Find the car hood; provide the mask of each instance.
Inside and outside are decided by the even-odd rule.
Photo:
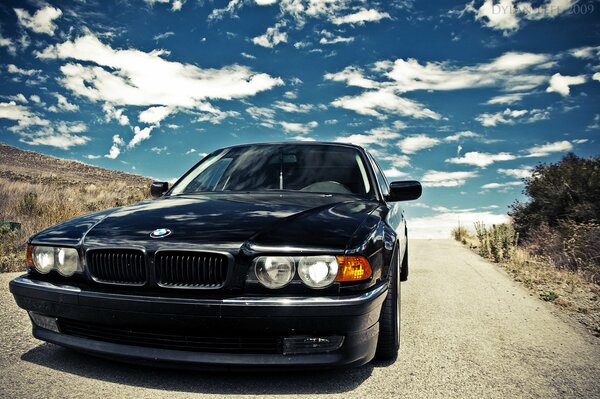
[[[238,251],[242,246],[247,250],[285,247],[303,249],[344,249],[354,233],[377,204],[354,197],[311,194],[231,194],[212,193],[203,195],[169,197],[161,199],[141,202],[133,205],[84,216],[51,228],[35,236],[33,241],[41,243],[75,245],[82,243],[86,247],[142,247],[148,250],[155,250],[161,247],[174,248],[191,248],[204,247],[216,250]],[[171,234],[162,238],[151,238],[150,235],[155,229],[170,229]]]

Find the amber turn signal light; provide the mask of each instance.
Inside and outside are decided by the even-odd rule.
[[[364,280],[369,278],[372,274],[372,270],[368,260],[362,256],[338,256],[337,261],[339,266],[336,281],[341,282],[348,282]]]
[[[34,267],[33,258],[33,247],[32,245],[28,245],[27,247],[26,256],[26,260],[27,266],[32,268]]]

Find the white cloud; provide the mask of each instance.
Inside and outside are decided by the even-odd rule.
[[[400,134],[392,130],[385,128],[374,128],[364,134],[352,134],[348,136],[339,136],[335,138],[335,142],[349,143],[367,147],[371,145],[385,146],[389,145],[391,141],[400,137]]]
[[[246,112],[248,112],[252,118],[257,120],[262,119],[270,119],[274,118],[276,112],[272,109],[264,107],[260,107],[252,106],[246,109]]]
[[[313,108],[313,104],[298,104],[282,101],[276,101],[273,106],[286,112],[295,113],[305,113],[310,112]]]
[[[513,103],[521,101],[522,99],[525,95],[525,93],[510,93],[512,94],[507,94],[496,96],[487,101],[486,104],[490,105],[501,104],[513,104]]]
[[[597,72],[593,74],[592,79],[600,82],[600,72]]]
[[[532,172],[531,168],[525,167],[527,168],[523,168],[519,169],[518,168],[508,169],[501,169],[503,168],[497,169],[498,173],[511,177],[516,178],[527,178],[531,177]]]
[[[477,166],[481,168],[484,168],[494,163],[494,162],[503,161],[513,160],[517,158],[517,157],[509,153],[503,152],[495,154],[489,153],[484,153],[475,151],[466,153],[461,157],[457,157],[451,158],[446,160],[446,162],[454,164],[464,164]]]
[[[394,167],[387,169],[384,172],[385,176],[389,179],[401,177],[404,177],[408,175],[406,172],[403,172],[398,169]]]
[[[544,68],[551,59],[549,55],[520,52],[508,52],[487,63],[482,63],[471,66],[457,67],[445,62],[429,62],[423,65],[414,59],[399,59],[393,62],[386,61],[378,63],[376,67],[382,71],[386,71],[386,75],[394,81],[397,89],[402,92],[406,92],[418,90],[438,90],[443,91],[482,87],[489,87],[498,86],[511,91],[530,89],[538,86],[548,79],[544,76],[529,73],[529,69]]]
[[[17,66],[13,64],[8,64],[7,67],[7,72],[13,74],[17,74],[27,76],[31,76],[36,75],[41,73],[42,71],[38,69],[24,69]]]
[[[36,54],[41,58],[75,59],[95,63],[99,66],[93,66],[70,63],[60,67],[64,75],[61,83],[76,94],[95,100],[101,100],[117,105],[133,105],[146,106],[159,105],[189,108],[195,108],[206,104],[202,101],[209,99],[232,99],[246,97],[282,84],[283,80],[261,73],[255,73],[247,67],[236,65],[215,69],[202,69],[190,64],[184,64],[163,59],[164,51],[155,51],[148,53],[133,49],[123,50],[116,50],[102,43],[93,34],[88,34],[75,40],[47,47],[43,52]]]
[[[14,130],[20,137],[21,142],[31,145],[46,145],[67,150],[74,146],[83,145],[90,141],[89,137],[78,134],[87,131],[87,126],[82,122],[73,122],[57,121],[52,123],[45,121],[46,123],[42,125],[34,124]]]
[[[194,65],[170,61],[163,58],[165,51],[158,50],[147,53],[136,49],[118,50],[104,44],[93,34],[89,33],[72,41],[68,40],[61,44],[51,45],[36,54],[41,59],[76,59],[87,63],[67,63],[60,68],[63,74],[60,83],[76,95],[85,97],[93,101],[101,101],[112,106],[162,106],[180,110],[195,110],[211,113],[213,119],[228,116],[207,102],[213,100],[229,100],[247,97],[283,84],[282,80],[263,73],[255,73],[250,68],[239,65],[226,66],[219,69],[202,69]]]
[[[318,123],[315,121],[304,123],[282,122],[279,123],[286,133],[297,133],[304,134],[308,133],[318,126]]]
[[[252,38],[252,42],[257,45],[268,48],[272,48],[276,46],[280,43],[287,43],[288,34],[280,30],[286,25],[282,22],[278,22],[272,27],[267,28],[266,32],[262,35]]]
[[[383,89],[374,91],[367,91],[355,96],[346,96],[336,99],[331,103],[333,106],[352,110],[362,115],[373,116],[382,119],[387,118],[387,113],[391,114],[411,117],[420,119],[425,118],[429,118],[437,120],[442,118],[439,114],[425,107],[419,102],[402,97],[397,96],[392,90]]]
[[[446,91],[488,87],[498,87],[505,91],[522,93],[536,88],[548,81],[549,77],[544,74],[547,68],[553,64],[553,57],[546,54],[538,54],[522,52],[508,52],[488,62],[467,66],[457,66],[447,62],[429,62],[422,64],[416,59],[398,59],[394,61],[385,60],[376,62],[371,67],[371,77],[357,66],[349,66],[336,73],[326,73],[324,79],[346,83],[349,86],[353,86],[371,89],[360,94],[338,98],[331,104],[356,111],[361,114],[382,117],[381,111],[391,114],[407,110],[399,115],[418,117],[428,117],[440,120],[440,115],[426,108],[420,103],[399,96],[404,93],[421,90],[434,91]],[[509,97],[495,99],[494,102],[507,101]],[[410,102],[399,106],[400,102]],[[398,104],[390,106],[384,104]],[[515,100],[514,96],[509,100]]]
[[[563,96],[568,96],[570,93],[570,86],[575,85],[580,85],[586,82],[585,75],[573,76],[564,76],[559,73],[555,73],[550,79],[548,89],[547,87],[546,92],[555,92],[560,94]]]
[[[460,141],[463,138],[474,138],[481,137],[480,135],[474,132],[470,131],[461,131],[463,132],[458,132],[452,135],[446,137],[444,140],[450,142]]]
[[[564,140],[551,143],[547,143],[539,146],[535,146],[530,148],[526,150],[527,153],[526,157],[543,157],[553,154],[551,153],[571,151],[574,148],[571,142]]]
[[[441,140],[436,138],[430,137],[424,134],[420,134],[418,135],[410,136],[403,139],[399,141],[397,145],[403,153],[408,154],[413,154],[421,150],[427,149],[435,146],[441,143]]]
[[[484,126],[488,127],[492,126],[496,126],[499,124],[508,124],[512,125],[516,123],[533,123],[542,120],[549,119],[550,115],[548,111],[540,109],[524,110],[515,110],[508,108],[503,111],[495,113],[485,113],[481,114],[475,118],[478,121]]]
[[[62,111],[69,112],[73,112],[79,110],[79,106],[75,104],[69,102],[67,98],[59,93],[55,93],[54,95],[57,99],[57,105],[55,106],[50,106],[48,109],[49,111],[54,112]]]
[[[28,11],[18,8],[14,9],[20,25],[37,33],[41,33],[54,36],[54,31],[58,28],[54,21],[62,15],[62,11],[60,9],[49,6],[45,6],[34,13],[33,17]]]
[[[124,109],[118,109],[111,105],[106,102],[103,106],[103,110],[105,113],[105,121],[110,122],[111,120],[115,120],[122,126],[129,125],[129,119],[124,113]]]
[[[472,171],[468,171],[448,172],[441,171],[429,170],[422,176],[421,181],[425,186],[434,187],[456,187],[461,186],[465,184],[467,180],[478,176],[476,172]]]
[[[283,96],[285,98],[289,100],[293,100],[297,98],[297,91],[293,90],[289,90],[291,91],[286,91]]]
[[[138,117],[139,121],[143,123],[155,125],[159,126],[161,121],[167,117],[175,111],[171,108],[166,106],[155,106],[147,109],[140,113]]]
[[[118,135],[114,135],[113,138],[113,143],[109,151],[104,157],[110,159],[115,159],[120,155],[121,151],[120,147],[122,147],[125,143],[123,139]]]
[[[255,3],[260,6],[264,6],[276,4],[278,0],[255,0]]]
[[[503,31],[506,36],[520,29],[523,20],[536,20],[556,18],[569,10],[579,0],[547,0],[534,6],[528,1],[504,0],[486,0],[481,3],[478,1],[472,0],[465,8],[463,12],[469,12],[475,14],[475,19],[491,29]],[[476,3],[481,5],[476,7]]]
[[[319,41],[320,44],[327,45],[341,43],[350,43],[354,41],[354,37],[346,37],[338,36],[328,31],[325,30],[321,31],[322,36],[323,35]]]
[[[486,189],[504,189],[511,186],[519,186],[523,184],[521,181],[508,181],[510,182],[496,183],[497,182],[492,183],[488,183],[481,186],[481,188]]]
[[[158,41],[169,37],[175,35],[175,33],[171,31],[168,31],[161,34],[158,34],[153,37],[153,40]]]
[[[243,52],[242,51],[241,56],[248,59],[256,59],[256,57],[252,55],[245,52]]]
[[[393,168],[404,168],[410,166],[410,160],[409,156],[405,155],[401,155],[377,154],[378,159],[379,159],[383,161],[389,162]]]
[[[17,125],[11,130],[21,130],[30,126],[47,126],[51,123],[30,111],[28,107],[23,105],[18,104],[14,101],[9,102],[4,102],[0,103],[0,119],[8,119],[17,122]]]
[[[185,0],[173,0],[171,11],[180,11],[185,3],[187,1]]]
[[[223,8],[214,8],[208,17],[209,21],[212,20],[218,20],[224,18],[228,14],[231,16],[233,16],[237,10],[243,6],[243,0],[230,0],[227,5]]]
[[[167,151],[167,146],[162,146],[164,147],[153,147],[149,150],[155,153],[160,155],[163,152]]]
[[[0,47],[2,47],[6,48],[7,52],[13,56],[15,56],[17,52],[17,48],[13,41],[11,39],[3,37],[4,36],[0,35]]]
[[[13,101],[24,104],[27,104],[28,102],[27,98],[21,93],[16,94],[18,95],[8,96],[4,97],[6,98]]]
[[[369,89],[378,87],[379,83],[373,80],[366,78],[362,69],[352,66],[348,66],[341,71],[336,73],[328,73],[324,75],[324,79],[340,82],[344,82],[350,86],[360,87]]]
[[[333,18],[331,20],[334,24],[338,25],[345,24],[355,24],[362,25],[366,22],[377,22],[383,19],[391,18],[387,12],[381,12],[377,10],[373,9],[365,9],[363,8],[356,12],[355,13]]]
[[[153,125],[154,126],[149,126],[142,129],[137,126],[134,127],[134,136],[127,146],[129,148],[133,148],[139,144],[141,142],[150,138],[151,133],[155,126]]]
[[[184,4],[185,4],[186,0],[173,0],[171,4],[171,11],[180,11]],[[168,4],[172,1],[170,0],[144,0],[145,3],[152,7],[153,6],[158,3],[161,4]]]
[[[90,138],[86,136],[81,136],[70,133],[63,133],[57,132],[50,127],[44,128],[34,132],[23,133],[20,141],[30,145],[43,145],[50,146],[67,150],[74,146],[84,145],[90,141]]]
[[[593,59],[595,58],[600,59],[600,46],[590,46],[586,47],[582,47],[570,50],[569,54],[577,58],[584,59]]]
[[[194,122],[208,122],[216,125],[221,123],[225,119],[229,117],[234,117],[239,116],[239,112],[235,111],[222,111],[217,109],[213,109],[215,110],[208,111],[202,114],[195,119],[194,118]]]

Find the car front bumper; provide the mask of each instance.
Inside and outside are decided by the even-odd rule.
[[[374,357],[378,338],[380,312],[387,292],[387,285],[379,285],[365,293],[348,296],[329,297],[237,297],[222,299],[205,299],[113,293],[43,281],[25,275],[10,281],[10,289],[18,305],[25,310],[57,320],[58,331],[41,327],[39,323],[33,322],[33,334],[36,338],[59,345],[97,355],[138,363],[145,363],[170,367],[231,368],[247,366],[273,368],[288,367],[301,368],[357,366],[367,363]],[[236,351],[189,350],[184,346],[175,349],[147,344],[143,335],[139,342],[129,336],[122,340],[106,339],[98,332],[97,337],[64,331],[60,328],[62,320],[98,327],[99,332],[107,328],[118,328],[122,335],[130,331],[142,331],[159,326],[168,326],[170,331],[196,331],[212,336],[272,336],[282,340],[287,337],[311,337],[344,336],[341,347],[328,351],[298,354],[270,353],[240,353]]]

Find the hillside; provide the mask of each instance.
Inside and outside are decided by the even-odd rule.
[[[118,181],[134,187],[143,186],[147,187],[151,183],[151,179],[137,175],[92,166],[81,162],[53,157],[35,152],[22,150],[5,144],[0,143],[0,177],[12,181],[21,181],[31,183],[54,185],[62,186],[66,185],[99,183],[100,182],[113,182]]]
[[[149,197],[150,178],[92,166],[76,161],[62,159],[20,149],[0,143],[0,272],[22,270],[23,266],[27,239],[38,231],[67,219],[91,212],[133,203]]]

